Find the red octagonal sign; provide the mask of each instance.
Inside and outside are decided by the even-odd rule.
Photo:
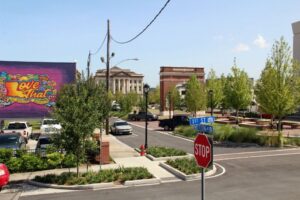
[[[204,134],[198,134],[194,142],[194,155],[199,166],[205,168],[209,167],[212,161],[212,153],[213,155],[212,148],[212,141]]]

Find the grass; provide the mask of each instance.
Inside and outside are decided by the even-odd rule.
[[[200,173],[202,168],[198,166],[194,158],[179,158],[181,159],[169,160],[166,163],[174,168],[179,170],[187,175],[195,174]]]
[[[157,158],[158,157],[162,157],[177,156],[181,156],[186,155],[188,154],[184,151],[173,148],[165,147],[153,146],[155,147],[149,147],[147,150],[147,154],[149,154]]]
[[[51,174],[50,174],[43,176],[35,176],[34,181],[51,184],[66,185],[81,185],[97,183],[111,182],[115,182],[124,183],[125,181],[132,180],[148,179],[153,178],[153,175],[149,173],[147,169],[142,167],[125,168],[121,167],[123,168],[114,169],[102,170],[98,172],[93,172],[81,173],[79,177],[77,177],[76,173],[70,172],[65,172],[59,175]]]
[[[196,136],[198,131],[195,130],[194,127],[190,126],[179,126],[175,128],[174,133],[174,134],[183,136],[191,139],[195,139]]]

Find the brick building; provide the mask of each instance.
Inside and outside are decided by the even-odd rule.
[[[297,59],[300,63],[300,21],[293,23],[292,26],[294,36],[293,39],[293,53],[294,59]]]
[[[177,88],[180,93],[181,97],[185,95],[185,84],[189,79],[191,76],[195,74],[200,82],[204,83],[205,81],[205,77],[204,68],[198,67],[180,67],[162,66],[160,69],[160,102],[161,114],[164,115],[169,115],[169,113],[166,105],[167,103],[166,98],[171,87],[174,86]]]

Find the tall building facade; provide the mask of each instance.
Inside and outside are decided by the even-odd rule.
[[[293,40],[293,55],[294,59],[297,59],[300,63],[300,21],[293,23],[292,26],[293,31],[294,35]]]
[[[160,67],[160,101],[161,115],[169,115],[167,97],[169,91],[174,85],[179,92],[182,97],[186,96],[185,95],[185,85],[192,75],[196,75],[199,82],[205,83],[205,77],[204,68],[200,67],[177,67],[168,66],[164,66]]]
[[[126,94],[130,92],[135,92],[142,95],[143,93],[143,77],[145,77],[141,74],[136,73],[128,69],[122,69],[116,66],[110,68],[110,83],[109,81],[110,88],[113,93],[114,94],[118,92],[120,92],[124,94]],[[95,78],[98,83],[102,81],[105,82],[106,80],[106,69],[101,69],[96,72],[95,77]]]

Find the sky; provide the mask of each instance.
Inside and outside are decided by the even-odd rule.
[[[112,41],[110,49],[116,55],[109,61],[114,65],[125,59],[138,58],[138,62],[131,60],[120,63],[119,67],[130,69],[135,72],[144,74],[144,81],[154,87],[159,84],[159,71],[161,66],[190,67],[204,67],[206,75],[213,68],[218,75],[229,73],[235,57],[238,66],[246,71],[250,77],[258,79],[271,50],[274,41],[283,36],[292,48],[293,36],[291,24],[300,20],[300,0],[251,0],[246,1],[236,0],[171,0],[167,7],[150,27],[140,36],[130,43],[121,45]],[[88,51],[96,52],[104,38],[107,30],[107,22],[109,18],[112,37],[119,41],[129,40],[142,30],[153,18],[165,3],[166,0],[50,0],[0,0],[0,60],[15,61],[76,62],[78,71],[86,70]],[[92,56],[91,63],[91,73],[106,67],[100,60],[101,56],[106,57],[106,44],[98,53]]]

